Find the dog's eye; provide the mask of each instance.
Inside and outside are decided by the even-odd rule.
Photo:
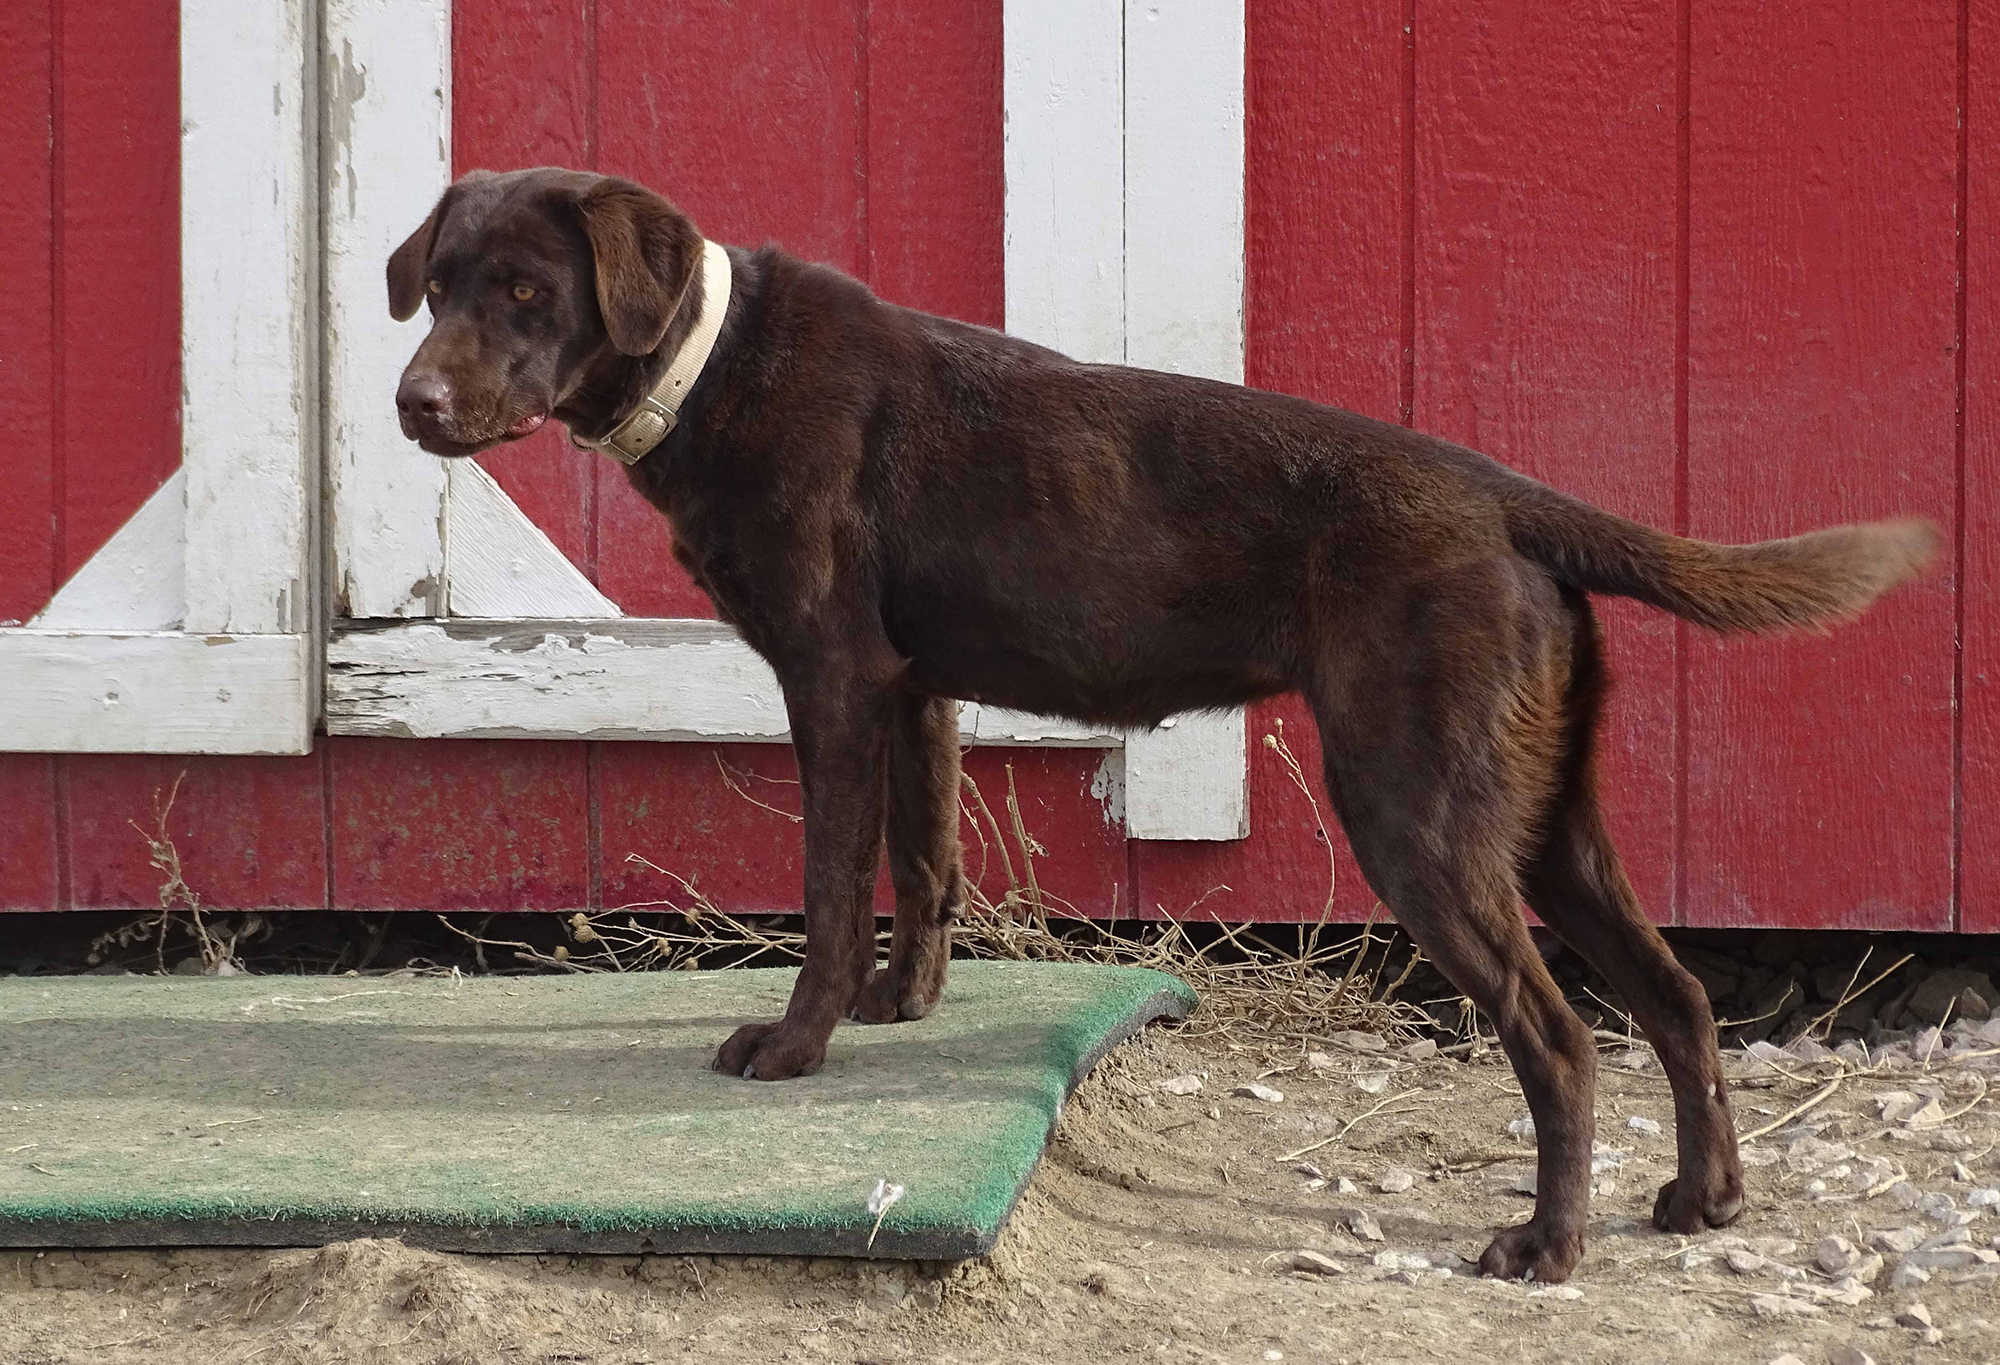
[[[525,302],[533,298],[537,292],[533,287],[522,284],[512,287],[512,296],[516,301]]]
[[[438,279],[433,278],[428,281],[427,289],[429,293],[434,295],[442,293],[442,284]]]

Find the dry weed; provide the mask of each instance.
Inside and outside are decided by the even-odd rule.
[[[1041,884],[1035,861],[1047,852],[1028,830],[1009,763],[1004,825],[973,777],[962,778],[962,810],[977,844],[967,876],[968,897],[952,930],[955,956],[1146,967],[1177,976],[1198,991],[1201,1007],[1183,1027],[1198,1037],[1219,1034],[1244,1043],[1305,1047],[1347,1029],[1408,1036],[1431,1022],[1417,1006],[1394,999],[1420,959],[1413,954],[1386,988],[1379,979],[1394,941],[1374,934],[1375,912],[1357,933],[1330,931],[1336,871],[1329,838],[1329,888],[1317,922],[1304,931],[1297,947],[1273,948],[1248,926],[1226,922],[1201,906],[1219,885],[1176,916],[1159,906],[1157,922],[1097,921]],[[804,957],[804,933],[722,910],[689,879],[634,852],[626,860],[671,880],[675,894],[591,914],[579,911],[563,919],[569,944],[547,951],[525,941],[493,938],[437,918],[472,945],[482,968],[487,950],[504,950],[519,964],[575,972],[620,972],[797,963]],[[1263,739],[1311,806],[1318,827],[1325,829],[1317,801],[1279,726]],[[742,798],[792,820],[796,815],[750,796],[743,777],[719,762],[726,784]],[[1006,888],[996,900],[980,888],[996,868]],[[887,930],[878,933],[878,951],[887,951]]]

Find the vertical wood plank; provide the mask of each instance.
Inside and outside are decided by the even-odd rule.
[[[74,909],[156,909],[163,874],[152,864],[145,836],[157,831],[157,811],[181,779],[166,825],[180,858],[183,878],[207,909],[327,908],[320,767],[318,757],[207,757],[172,755],[74,755],[65,757],[68,847]]]
[[[1003,325],[1005,304],[1004,253],[1003,0],[920,0],[916,3],[867,5],[866,246],[863,275],[882,296],[897,303],[988,326]]]
[[[391,740],[336,737],[320,741],[330,746],[332,881],[335,908],[421,910],[567,910],[588,906],[586,745],[580,742]]]
[[[0,753],[0,790],[8,795],[0,804],[0,911],[44,911],[64,908],[59,900],[55,765],[58,760],[48,755]]]
[[[1502,3],[1440,4],[1419,0],[1414,426],[1466,445],[1591,502],[1664,529],[1674,528],[1676,459],[1677,15],[1671,0],[1560,0],[1532,7]],[[1644,905],[1662,923],[1671,918],[1675,837],[1675,626],[1671,617],[1624,602],[1598,601],[1617,685],[1600,742],[1600,787],[1623,858]]]
[[[712,238],[745,246],[773,240],[797,256],[862,271],[863,37],[857,0],[806,0],[790,6],[740,6],[709,0],[663,6],[640,0],[598,0],[599,168],[652,186],[674,201]],[[712,617],[714,612],[673,561],[666,521],[609,469],[600,480],[597,584],[630,615]]]
[[[449,0],[326,0],[320,77],[325,96],[322,200],[324,217],[327,490],[339,511],[332,523],[332,611],[337,617],[380,618],[439,615],[444,609],[442,523],[446,479],[442,461],[419,452],[400,435],[393,397],[400,374],[429,324],[426,315],[399,325],[388,314],[384,271],[389,254],[422,223],[450,178]]]
[[[477,169],[508,170],[541,164],[591,170],[595,164],[595,0],[577,0],[557,7],[532,0],[479,0],[455,7],[451,32],[453,176]],[[596,578],[595,506],[599,481],[606,474],[603,458],[573,447],[557,423],[480,459],[512,500],[587,577]]]
[[[55,54],[52,5],[46,0],[23,0],[0,7],[0,48],[9,54],[7,79],[0,83],[0,240],[0,254],[16,264],[11,287],[0,291],[0,334],[8,339],[0,360],[0,483],[8,489],[9,527],[0,540],[0,624],[20,624],[36,614],[58,586],[55,541],[58,515],[53,461],[56,342],[56,299],[53,260],[54,127],[53,117]]]
[[[1767,5],[1754,0],[1692,0],[1688,389],[1688,517],[1690,534],[1730,542],[1786,535],[1820,525],[1912,511],[1949,525],[1953,514],[1956,24],[1947,6],[1895,5],[1892,23],[1879,6]],[[1689,754],[1685,881],[1688,923],[1947,928],[1951,916],[1953,584],[1946,573],[1902,591],[1830,639],[1721,642],[1693,634],[1688,658]]]
[[[180,158],[181,430],[185,479],[185,629],[219,633],[298,633],[317,629],[318,374],[319,368],[317,153],[311,147],[319,93],[310,80],[315,11],[302,0],[245,7],[228,0],[185,0],[180,7]]]
[[[1005,0],[1004,21],[1006,329],[1085,361],[1123,363],[1125,351],[1123,0]]]
[[[2000,238],[1990,228],[2000,221],[2000,11],[1988,4],[1967,5],[1961,88],[1964,93],[1964,209],[1960,226],[1964,256],[1964,392],[1960,463],[1963,514],[1961,752],[1959,930],[1971,933],[2000,933]]]
[[[1260,0],[1245,12],[1246,382],[1391,419],[1398,416],[1405,342],[1402,322],[1408,201],[1404,191],[1406,111],[1404,7],[1399,0],[1330,8],[1307,0]],[[1132,841],[1136,901],[1144,913],[1181,914],[1193,905],[1230,919],[1311,920],[1319,917],[1328,895],[1327,835],[1339,844],[1335,916],[1358,920],[1374,902],[1335,829],[1325,832],[1265,737],[1280,733],[1302,766],[1327,822],[1316,735],[1303,705],[1291,697],[1252,707],[1248,719],[1249,836],[1222,844]]]
[[[1124,174],[1125,358],[1131,365],[1240,383],[1243,379],[1244,207],[1244,12],[1239,0],[1125,0]],[[1244,715],[1240,711],[1178,717],[1157,729],[1131,735],[1126,750],[1128,832],[1137,837],[1229,841],[1244,837],[1248,820]]]
[[[63,311],[60,392],[61,443],[56,455],[62,499],[56,578],[64,581],[108,540],[181,463],[180,394],[179,147],[178,7],[137,0],[110,0],[100,5],[67,4],[61,8],[62,75],[57,107],[62,164],[60,287]]]
[[[603,904],[614,907],[661,899],[687,903],[673,877],[685,878],[725,911],[798,914],[803,875],[801,826],[787,815],[799,811],[796,765],[789,745],[600,744]],[[1131,914],[1122,817],[1100,774],[1105,755],[1089,750],[972,749],[964,762],[1008,841],[1008,853],[1018,877],[1022,866],[1005,803],[1010,763],[1024,825],[1043,850],[1036,858],[1037,880],[1050,896],[1088,915]],[[1003,865],[984,817],[961,823],[967,874],[995,903],[1009,890]],[[885,913],[894,907],[886,870],[878,878],[876,904]],[[654,863],[659,873],[628,860],[634,853]]]

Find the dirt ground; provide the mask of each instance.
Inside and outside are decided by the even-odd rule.
[[[359,1241],[312,1251],[0,1252],[0,1360],[10,1365],[347,1362],[471,1365],[493,1362],[1040,1362],[1142,1358],[1174,1362],[1771,1361],[1939,1361],[2000,1361],[2000,1195],[2000,1102],[1983,1098],[1998,1064],[2000,1024],[1870,1050],[1830,1096],[1747,1149],[1752,1208],[1739,1227],[1689,1240],[1655,1233],[1646,1222],[1655,1188],[1672,1173],[1673,1127],[1667,1087],[1649,1053],[1608,1043],[1598,1099],[1600,1165],[1590,1248],[1573,1282],[1560,1287],[1499,1283],[1468,1274],[1492,1227],[1527,1217],[1533,1164],[1519,1091],[1497,1053],[1455,1059],[1338,1047],[1269,1075],[1285,1058],[1155,1030],[1115,1051],[1072,1099],[1050,1152],[993,1258],[959,1266],[704,1257],[472,1257]],[[1742,1052],[1732,1055],[1740,1126],[1761,1126],[1821,1092],[1838,1061],[1784,1058],[1785,1076]],[[1862,1262],[1842,1281],[1833,1235],[1848,1238]],[[1328,1274],[1294,1268],[1300,1249],[1322,1252]],[[1280,1101],[1231,1094],[1260,1077]]]

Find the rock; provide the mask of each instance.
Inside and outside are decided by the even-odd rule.
[[[1967,1194],[1965,1203],[1971,1208],[1984,1208],[2000,1206],[2000,1188],[1983,1187],[1974,1189]]]
[[[1635,1115],[1628,1118],[1625,1127],[1630,1131],[1653,1137],[1659,1137],[1663,1135],[1663,1130],[1661,1124],[1650,1118]]]
[[[1199,1092],[1202,1087],[1202,1080],[1192,1072],[1157,1082],[1157,1088],[1173,1095],[1186,1096]]]
[[[1895,1229],[1874,1231],[1867,1234],[1866,1244],[1877,1251],[1894,1254],[1906,1253],[1916,1248],[1925,1238],[1924,1230],[1917,1227],[1905,1227]]]
[[[1920,1265],[1913,1264],[1906,1256],[1891,1273],[1889,1283],[1891,1290],[1916,1288],[1928,1283],[1931,1278],[1930,1272]]]
[[[1940,1223],[1952,1223],[1957,1221],[1958,1211],[1954,1202],[1949,1195],[1941,1192],[1934,1192],[1924,1196],[1919,1206],[1925,1217]]]
[[[1332,1216],[1337,1225],[1344,1226],[1356,1236],[1369,1241],[1380,1242],[1385,1240],[1383,1232],[1374,1218],[1363,1209],[1348,1207],[1334,1210]]]
[[[1255,1082],[1234,1087],[1231,1092],[1233,1096],[1253,1099],[1266,1103],[1276,1104],[1285,1101],[1283,1091]]]
[[[1803,1063],[1812,1064],[1828,1062],[1835,1060],[1835,1054],[1819,1042],[1811,1038],[1802,1038],[1793,1042],[1788,1049],[1796,1059]]]
[[[1848,1276],[1865,1284],[1872,1284],[1883,1271],[1885,1264],[1884,1257],[1876,1253],[1871,1253],[1861,1258],[1848,1272]]]
[[[1864,1301],[1873,1297],[1873,1293],[1857,1277],[1850,1275],[1839,1278],[1828,1288],[1820,1292],[1826,1299],[1849,1306],[1857,1306]]]
[[[1918,1250],[1929,1250],[1950,1246],[1965,1246],[1973,1244],[1973,1237],[1969,1230],[1962,1225],[1950,1227],[1929,1236],[1920,1244]]]
[[[1346,1267],[1320,1252],[1309,1249],[1301,1249],[1294,1252],[1291,1264],[1293,1270],[1314,1274],[1327,1276],[1346,1273]]]
[[[1342,1030],[1331,1035],[1330,1041],[1354,1051],[1374,1053],[1385,1051],[1388,1047],[1387,1041],[1381,1035],[1351,1030]]]
[[[1836,1343],[1828,1349],[1828,1365],[1876,1365],[1874,1358],[1864,1351],[1848,1343]]]
[[[1807,1365],[1797,1354],[1787,1352],[1771,1359],[1768,1365]]]
[[[1802,1300],[1774,1294],[1756,1294],[1751,1297],[1750,1304],[1752,1311],[1756,1316],[1770,1318],[1795,1317],[1812,1317],[1820,1315],[1819,1307]]]
[[[1944,1122],[1944,1111],[1936,1097],[1928,1097],[1922,1105],[1900,1116],[1898,1121],[1913,1129],[1935,1128]]]
[[[1526,1144],[1535,1143],[1536,1131],[1534,1121],[1531,1115],[1523,1115],[1509,1121],[1506,1127],[1507,1133],[1517,1141]]]
[[[1745,1047],[1746,1058],[1758,1064],[1751,1068],[1751,1074],[1757,1074],[1780,1067],[1790,1067],[1796,1061],[1786,1050],[1767,1041],[1753,1041]]]
[[[1925,1344],[1934,1345],[1941,1343],[1944,1338],[1944,1333],[1939,1328],[1931,1327],[1922,1330],[1918,1336]]]
[[[1656,1056],[1650,1047],[1636,1046],[1609,1056],[1608,1063],[1611,1067],[1635,1073],[1643,1073],[1653,1070],[1658,1062]]]
[[[1406,1192],[1415,1185],[1415,1176],[1405,1168],[1393,1167],[1378,1180],[1378,1187],[1384,1194],[1398,1194]]]
[[[1964,968],[1947,967],[1931,973],[1921,981],[1907,1002],[1906,1009],[1920,1020],[1933,1025],[1943,1024],[1948,1012],[1955,1016],[1962,1014],[1965,1004],[1960,997],[1969,990],[1976,998],[1975,1005],[1986,1004],[1988,1008],[1977,1017],[1983,1018],[2000,992],[1986,973]]]
[[[1568,1285],[1560,1286],[1548,1286],[1528,1291],[1527,1297],[1550,1298],[1566,1301],[1580,1301],[1584,1296],[1582,1289]]]
[[[1221,1117],[1221,1111],[1219,1107],[1211,1105],[1204,1111],[1207,1118],[1213,1121],[1219,1121]]]
[[[1975,1032],[1974,1036],[1980,1043],[1988,1045],[2000,1045],[2000,1017],[1995,1017],[1982,1026]]]
[[[1926,1270],[1959,1269],[1978,1264],[2000,1264],[2000,1254],[1987,1249],[1968,1246],[1947,1246],[1930,1249],[1919,1249],[1905,1255],[1903,1265],[1919,1267]]]
[[[1326,1180],[1326,1175],[1322,1170],[1312,1163],[1308,1162],[1298,1162],[1291,1168],[1297,1173],[1310,1179]]]
[[[1683,958],[1683,965],[1702,986],[1712,1005],[1720,1002],[1734,994],[1742,978],[1739,971],[1726,960],[1704,959],[1687,953]]]
[[[1352,1081],[1355,1087],[1369,1094],[1381,1094],[1386,1088],[1390,1073],[1379,1072],[1377,1073],[1359,1073],[1353,1076]]]
[[[1739,1274],[1755,1274],[1764,1270],[1768,1263],[1766,1258],[1746,1248],[1731,1247],[1724,1251],[1724,1258],[1732,1270]]]
[[[1315,1071],[1330,1069],[1334,1064],[1334,1059],[1330,1054],[1320,1051],[1314,1050],[1308,1052],[1306,1060],[1308,1068]]]
[[[1821,1270],[1831,1276],[1845,1273],[1860,1260],[1861,1252],[1856,1245],[1843,1236],[1831,1235],[1822,1239],[1815,1250],[1815,1262]]]
[[[1917,1301],[1895,1316],[1895,1322],[1899,1325],[1912,1328],[1927,1328],[1934,1325],[1931,1314],[1921,1301]]]
[[[1427,1270],[1431,1268],[1431,1263],[1428,1257],[1421,1253],[1386,1250],[1374,1254],[1371,1261],[1376,1267],[1392,1270]]]
[[[1430,1060],[1438,1055],[1438,1046],[1434,1040],[1426,1038],[1412,1043],[1403,1048],[1400,1055],[1407,1060],[1418,1062]]]
[[[1333,1184],[1334,1193],[1341,1195],[1353,1195],[1359,1193],[1359,1187],[1350,1179],[1344,1176],[1336,1179]]]

